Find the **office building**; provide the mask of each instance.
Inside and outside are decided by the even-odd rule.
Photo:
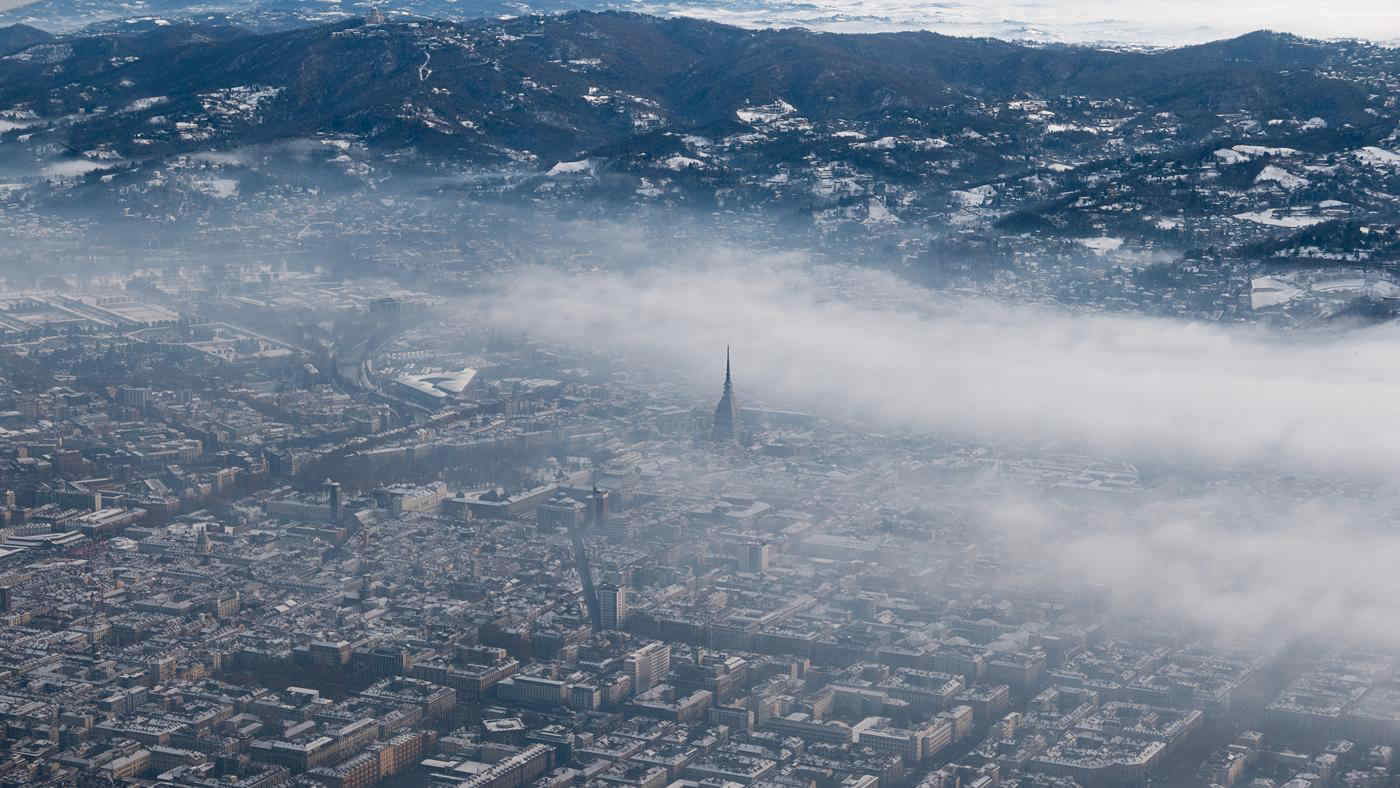
[[[602,629],[608,629],[619,630],[624,628],[628,612],[627,603],[627,586],[610,583],[604,583],[599,586],[598,591],[601,625]]]

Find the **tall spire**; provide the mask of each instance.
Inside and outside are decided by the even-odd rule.
[[[726,346],[725,376],[722,396],[716,408],[711,437],[716,441],[733,441],[738,439],[740,433],[739,410],[733,390],[730,357],[730,347]]]

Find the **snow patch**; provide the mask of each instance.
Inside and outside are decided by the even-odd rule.
[[[236,179],[220,178],[214,178],[195,182],[195,188],[207,195],[220,199],[227,199],[237,196],[239,189],[239,183]]]
[[[590,159],[585,159],[569,162],[558,162],[545,173],[547,177],[554,177],[563,175],[578,174],[591,174],[594,166]]]
[[[77,178],[92,172],[108,168],[111,165],[83,159],[74,159],[54,162],[45,167],[41,171],[41,175],[47,178]]]
[[[786,116],[795,114],[797,109],[783,99],[779,99],[774,102],[764,105],[744,108],[736,111],[736,115],[741,122],[757,125],[770,123]]]
[[[1273,227],[1290,228],[1302,228],[1329,221],[1328,217],[1295,214],[1289,211],[1278,211],[1269,209],[1252,212],[1245,212],[1233,215],[1233,218]]]
[[[1235,145],[1232,149],[1241,154],[1253,158],[1264,156],[1288,157],[1296,155],[1300,152],[1295,149],[1284,147],[1273,147],[1253,145]]]
[[[198,97],[205,112],[217,116],[254,120],[262,106],[282,93],[283,87],[248,85],[222,89],[198,95]]]
[[[1076,238],[1077,243],[1095,252],[1096,254],[1101,255],[1120,249],[1124,243],[1124,239],[1113,237]]]
[[[1045,128],[1046,135],[1075,132],[1080,132],[1095,135],[1102,133],[1102,130],[1096,127],[1072,124],[1056,123],[1049,123]]]
[[[1259,277],[1252,280],[1251,287],[1251,308],[1256,310],[1286,303],[1302,295],[1303,291],[1291,283],[1276,277]]]
[[[144,111],[163,104],[167,103],[169,99],[165,96],[155,96],[145,98],[137,99],[129,103],[122,111],[127,113]]]
[[[663,160],[662,165],[672,170],[678,171],[690,168],[702,168],[706,165],[702,160],[678,154]]]
[[[868,201],[867,212],[867,217],[864,221],[865,225],[882,224],[895,224],[899,223],[899,219],[892,213],[888,209],[882,199],[878,198],[872,198]]]
[[[238,153],[214,151],[205,151],[191,154],[189,158],[192,162],[224,166],[244,166],[248,164],[246,157]]]
[[[1299,154],[1296,149],[1281,147],[1273,147],[1253,145],[1236,145],[1230,148],[1215,150],[1213,155],[1224,164],[1231,165],[1249,161],[1262,156],[1289,157]]]
[[[1310,184],[1307,179],[1295,175],[1279,167],[1272,165],[1268,165],[1255,177],[1255,185],[1271,182],[1275,183],[1282,188],[1290,191],[1305,187]]]
[[[1352,154],[1360,163],[1371,166],[1380,166],[1391,167],[1400,166],[1400,153],[1373,146],[1367,146],[1356,151]]]
[[[949,194],[965,208],[973,208],[983,206],[996,196],[995,186],[983,185],[966,190],[954,190]]]
[[[947,140],[940,138],[914,139],[905,136],[887,136],[866,142],[855,142],[851,144],[852,149],[867,150],[892,150],[898,147],[904,147],[919,151],[926,151],[942,149],[951,146]]]

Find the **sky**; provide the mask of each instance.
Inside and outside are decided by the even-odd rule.
[[[1391,0],[1335,0],[1321,13],[1316,4],[1294,0],[1239,0],[1221,3],[1210,0],[1053,0],[943,0],[931,3],[920,0],[583,0],[583,4],[601,8],[617,7],[664,15],[688,15],[749,27],[803,27],[831,32],[873,32],[926,29],[945,34],[1068,43],[1112,43],[1158,46],[1175,46],[1231,37],[1262,28],[1321,38],[1359,38],[1388,43],[1400,43],[1400,16]],[[203,8],[250,6],[253,0],[216,0],[196,4]],[[553,0],[528,0],[522,5],[550,9],[559,7]],[[449,5],[456,14],[471,14],[471,2]],[[354,0],[342,0],[341,6],[352,13],[365,4]],[[0,11],[23,5],[23,0],[0,0]],[[141,4],[133,4],[121,16],[141,13]],[[41,13],[32,20],[43,27]]]

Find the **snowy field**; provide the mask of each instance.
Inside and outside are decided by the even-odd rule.
[[[1342,0],[1328,5],[1326,14],[1318,13],[1316,5],[1295,0],[1218,3],[1205,0],[1178,0],[1168,3],[1103,0],[948,0],[932,3],[910,0],[674,0],[670,2],[621,3],[654,14],[695,16],[747,27],[803,27],[831,32],[867,32],[924,29],[945,34],[1047,42],[1112,43],[1153,46],[1174,46],[1231,37],[1263,28],[1319,38],[1360,38],[1390,42],[1400,41],[1400,17],[1392,0]]]

